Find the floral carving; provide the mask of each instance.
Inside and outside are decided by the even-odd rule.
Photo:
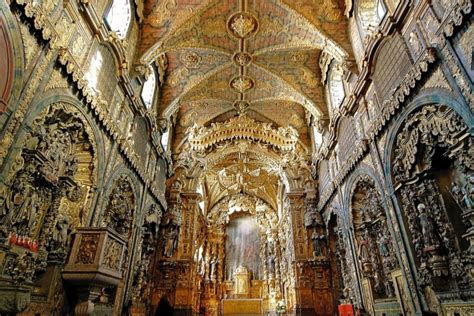
[[[236,101],[233,106],[237,111],[240,114],[244,114],[246,112],[250,105],[248,102],[244,101]]]
[[[181,62],[183,63],[186,68],[192,69],[199,68],[201,64],[202,58],[198,53],[192,51],[190,52],[186,52],[181,58]]]
[[[252,58],[250,54],[246,52],[237,52],[233,57],[234,62],[239,66],[243,67],[249,65],[249,64],[252,60]]]
[[[244,12],[239,12],[231,17],[229,21],[229,29],[233,35],[239,38],[243,38],[247,37],[256,32],[258,27],[258,23],[256,19],[248,13]]]
[[[42,261],[40,257],[29,252],[26,252],[15,258],[10,258],[10,260],[7,260],[4,269],[4,274],[8,275],[12,278],[15,285],[20,285],[27,281],[31,281],[36,271],[43,270],[46,266],[46,261]]]
[[[254,84],[254,80],[248,77],[240,76],[233,79],[232,80],[230,84],[232,88],[241,93],[243,93],[252,88],[253,88]]]

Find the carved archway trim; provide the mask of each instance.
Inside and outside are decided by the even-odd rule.
[[[402,111],[392,126],[388,133],[386,142],[383,145],[384,149],[383,154],[383,170],[386,181],[386,190],[389,192],[395,192],[395,180],[392,175],[392,162],[393,164],[392,154],[397,140],[397,136],[402,129],[410,115],[419,111],[426,106],[432,106],[443,105],[453,111],[472,132],[472,122],[474,122],[474,114],[468,110],[465,104],[461,104],[457,100],[453,99],[452,95],[443,89],[430,89],[422,92]],[[411,244],[408,238],[409,228],[405,225],[403,217],[404,212],[401,204],[395,194],[390,194],[395,212],[395,219],[400,231],[400,236],[402,240],[398,242],[403,245],[403,250],[408,260],[405,264],[415,267],[415,254],[409,245]],[[419,286],[417,278],[417,269],[408,269],[402,271],[406,276],[407,286],[411,289],[408,294],[412,300],[411,301],[414,310],[421,311],[423,307],[423,299],[420,295],[420,292],[416,290]]]
[[[436,148],[444,148],[450,152],[454,149],[458,155],[463,149],[466,140],[464,135],[469,134],[468,126],[454,110],[444,105],[435,105],[431,104],[423,107],[416,111],[411,112],[411,117],[407,118],[399,128],[396,134],[396,145],[393,149],[392,164],[393,163],[392,174],[397,185],[403,182],[409,181],[417,177],[422,173],[431,169],[431,162]],[[464,161],[467,167],[473,168],[468,161]]]
[[[467,109],[465,104],[460,103],[449,93],[443,89],[433,89],[433,90],[422,93],[409,104],[394,123],[387,136],[387,139],[383,147],[386,149],[383,152],[383,168],[385,177],[387,180],[387,189],[389,192],[393,191],[395,182],[392,176],[392,155],[393,149],[396,144],[396,137],[401,129],[408,116],[423,107],[429,105],[437,105],[441,104],[451,109],[461,118],[465,125],[467,125],[472,135],[474,124],[474,114]]]
[[[352,221],[351,208],[351,202],[353,195],[358,183],[363,180],[367,179],[373,182],[375,188],[379,193],[383,208],[387,210],[387,205],[385,203],[383,188],[380,182],[375,170],[369,166],[365,164],[360,164],[354,171],[347,180],[346,188],[344,192],[343,201],[343,210],[340,215],[344,218],[345,223],[350,226]],[[388,216],[388,212],[387,211],[384,213]],[[345,209],[348,212],[344,212]]]
[[[4,6],[9,6],[3,2],[0,4],[3,14],[1,23],[3,23],[4,27],[8,30],[7,35],[12,53],[10,61],[14,67],[12,70],[11,83],[9,90],[8,98],[3,100],[6,102],[4,110],[6,110],[13,105],[17,106],[18,102],[16,102],[21,92],[23,86],[24,62],[24,50],[20,33],[16,19],[14,18],[9,9],[4,9]],[[0,114],[2,111],[2,106],[0,103]],[[0,94],[0,100],[2,97]]]
[[[91,225],[100,226],[100,222],[104,216],[103,211],[107,206],[109,202],[109,198],[111,193],[114,188],[115,182],[122,178],[126,178],[130,183],[133,193],[135,201],[135,207],[133,215],[133,223],[135,223],[138,218],[138,210],[141,203],[142,198],[140,190],[138,190],[139,186],[139,182],[135,174],[129,169],[123,165],[121,165],[111,172],[108,181],[102,185],[104,185],[104,199],[96,204],[94,211],[94,213],[91,218]]]

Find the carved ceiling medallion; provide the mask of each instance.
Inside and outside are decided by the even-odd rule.
[[[238,91],[238,92],[243,93],[249,90],[254,87],[254,80],[248,77],[243,76],[240,76],[233,78],[230,83],[231,87]]]
[[[229,20],[228,24],[228,28],[231,34],[238,38],[242,39],[248,37],[252,35],[257,31],[258,27],[258,23],[257,19],[248,13],[244,12],[240,12],[233,15]]]
[[[242,66],[240,67],[248,66],[252,60],[252,58],[250,54],[246,52],[238,52],[233,56],[233,60],[237,66]]]
[[[193,51],[192,52],[188,52],[183,55],[182,55],[180,59],[184,66],[189,69],[195,69],[199,68],[201,64],[202,58],[199,54]]]
[[[233,106],[239,114],[244,114],[250,106],[248,102],[244,101],[236,101]]]

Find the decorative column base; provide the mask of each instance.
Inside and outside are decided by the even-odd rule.
[[[116,288],[122,278],[122,269],[125,253],[125,239],[112,230],[107,228],[78,228],[69,260],[62,273],[63,279],[68,283],[74,286],[78,299],[75,308],[75,315],[79,316],[94,315],[109,315],[113,314],[112,307],[108,305],[109,299],[105,289],[110,288]]]
[[[15,314],[24,311],[29,306],[31,299],[31,288],[18,286],[6,286],[0,285],[0,313],[11,314]]]

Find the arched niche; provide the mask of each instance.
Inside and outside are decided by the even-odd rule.
[[[230,239],[236,240],[235,236],[228,236],[229,233],[240,233],[247,225],[243,221],[253,225],[252,239],[257,236],[256,248],[253,251],[253,255],[257,256],[260,262],[252,267],[250,266],[245,267],[252,272],[254,278],[262,280],[274,278],[277,273],[277,256],[276,254],[280,252],[279,248],[280,242],[277,230],[278,220],[278,216],[277,212],[261,199],[247,194],[236,194],[224,198],[209,211],[206,220],[208,236],[204,251],[204,259],[202,263],[206,266],[201,268],[204,274],[205,279],[216,280],[232,280],[233,274],[238,265],[243,258],[227,258],[228,253],[234,245]],[[217,269],[215,266],[216,262],[225,262],[227,266]],[[239,253],[234,251],[231,255],[236,255]],[[247,244],[250,248],[252,244]],[[235,265],[229,265],[231,262]]]
[[[112,229],[127,239],[131,238],[133,228],[135,223],[138,202],[136,196],[134,186],[132,180],[127,175],[123,174],[114,179],[109,190],[110,190],[105,207],[101,215],[100,223],[99,225],[103,227],[107,227]]]
[[[458,293],[473,289],[473,278],[472,267],[473,259],[472,250],[474,242],[472,232],[472,191],[474,179],[472,155],[473,139],[470,129],[472,129],[454,109],[446,105],[430,103],[412,106],[398,122],[388,146],[389,163],[390,185],[393,185],[400,213],[400,220],[404,225],[417,273],[416,277],[418,286],[423,289],[428,309],[436,311],[440,304],[436,293],[453,291]]]

